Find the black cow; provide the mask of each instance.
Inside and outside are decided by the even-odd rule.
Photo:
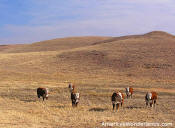
[[[45,98],[48,99],[48,91],[49,93],[48,88],[43,88],[39,87],[38,89],[37,87],[37,94],[38,98],[43,97],[43,102]]]

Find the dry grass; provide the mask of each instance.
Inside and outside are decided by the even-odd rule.
[[[102,37],[104,38],[90,37],[78,38],[78,42],[73,38],[61,39],[59,43],[59,39],[53,40],[49,46],[49,42],[38,43],[30,45],[24,45],[9,49],[5,46],[6,50],[1,49],[0,60],[0,127],[14,127],[18,128],[23,127],[39,127],[70,128],[74,127],[83,128],[102,128],[102,122],[161,122],[175,123],[174,111],[175,101],[175,90],[174,86],[175,82],[174,77],[175,72],[174,57],[175,39],[173,36],[160,32],[154,32],[145,35],[116,38]],[[123,108],[120,108],[118,112],[113,112],[110,97],[114,90],[119,90],[124,92],[124,88],[128,86],[133,86],[134,90],[134,95],[133,99],[126,99]],[[68,82],[72,82],[76,85],[76,89],[80,92],[81,99],[78,108],[72,108],[71,106],[70,95],[67,86]],[[145,108],[144,95],[148,90],[158,91],[158,102],[156,108]],[[36,97],[36,88],[40,86],[47,87],[50,89],[49,100],[44,102]],[[37,49],[32,50],[33,46]],[[60,43],[61,45],[60,49],[58,48]],[[70,41],[70,43],[65,43]]]
[[[50,89],[50,95],[49,100],[44,102],[36,98],[36,87],[41,85],[37,85],[30,86],[26,84],[17,82],[7,87],[1,87],[0,110],[1,115],[0,126],[3,127],[66,127],[85,127],[89,128],[94,127],[102,127],[101,124],[103,122],[161,122],[170,122],[174,123],[174,115],[175,95],[168,95],[171,93],[166,93],[166,95],[159,95],[158,100],[157,106],[155,109],[151,108],[145,108],[144,95],[143,90],[139,91],[139,89],[135,88],[135,93],[133,99],[126,99],[125,102],[124,107],[117,112],[112,112],[112,106],[110,100],[110,96],[112,91],[116,89],[120,90],[124,90],[123,88],[111,87],[95,87],[92,85],[88,85],[81,87],[81,85],[77,84],[79,91],[81,95],[81,100],[78,108],[72,108],[71,106],[70,95],[66,85],[62,83],[63,84],[57,85],[47,85]]]

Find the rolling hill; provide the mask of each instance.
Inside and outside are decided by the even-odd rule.
[[[50,51],[54,51],[65,50],[75,48],[91,45],[91,44],[96,42],[99,41],[105,40],[111,38],[109,37],[104,37],[92,36],[88,36],[86,37],[75,37],[61,38],[50,40],[38,42],[30,44],[20,45],[5,45],[7,46],[2,45],[1,51],[9,53],[16,53],[33,52]],[[6,47],[9,46],[9,48]],[[3,49],[4,47],[4,51]],[[20,47],[17,47],[18,46]]]
[[[79,77],[79,73],[84,79],[87,74],[93,77],[93,75],[95,80],[98,76],[101,78],[107,75],[115,80],[121,77],[134,79],[138,79],[163,80],[174,80],[173,74],[175,73],[175,64],[174,66],[175,58],[174,59],[175,51],[175,37],[167,33],[158,31],[154,31],[143,35],[135,35],[119,37],[77,37],[57,39],[25,45],[21,45],[17,47],[10,47],[6,46],[5,50],[1,50],[2,54],[0,59],[4,59],[1,62],[1,69],[5,69],[10,72],[12,71],[24,74],[28,74],[29,71],[34,72],[34,75],[41,74],[55,78],[57,73],[63,73],[64,75],[68,74],[68,80],[70,77],[69,75]],[[53,74],[52,76],[49,74]]]

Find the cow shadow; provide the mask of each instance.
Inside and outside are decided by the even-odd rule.
[[[30,99],[20,99],[20,101],[27,102],[36,102],[36,100]]]
[[[60,108],[58,109],[62,108],[65,108],[65,106],[59,105],[57,106],[51,106],[49,107],[56,108]]]
[[[109,109],[105,108],[102,108],[96,107],[94,108],[89,109],[89,111],[90,111],[103,112]]]
[[[129,109],[141,109],[145,107],[137,106],[128,106],[124,108]]]

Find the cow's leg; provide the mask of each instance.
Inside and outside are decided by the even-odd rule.
[[[37,95],[39,99],[40,97],[39,93],[38,95]]]
[[[123,102],[121,102],[121,108],[123,106]]]
[[[75,104],[76,108],[78,106],[78,102],[76,102]]]
[[[154,108],[156,104],[156,100],[154,100]]]
[[[72,99],[72,107],[74,107],[74,101]]]
[[[148,105],[148,101],[146,101],[146,108]]]
[[[72,107],[76,107],[76,103],[73,99],[72,102]]]
[[[116,109],[118,112],[119,107],[119,103],[117,103],[116,105]]]
[[[45,98],[44,97],[43,95],[43,102]]]
[[[113,102],[113,111],[115,108],[115,104]]]
[[[150,107],[152,107],[153,103],[153,99],[150,103]]]

